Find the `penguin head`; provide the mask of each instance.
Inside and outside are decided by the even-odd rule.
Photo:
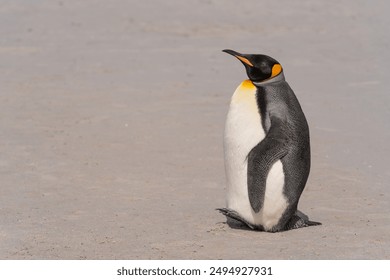
[[[280,63],[271,57],[265,55],[257,54],[241,54],[232,50],[226,49],[222,51],[238,58],[244,65],[248,76],[251,81],[259,83],[270,79],[277,76],[283,72],[282,65],[281,67]]]

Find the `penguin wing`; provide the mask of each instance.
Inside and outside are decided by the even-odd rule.
[[[272,127],[272,125],[266,137],[249,152],[247,159],[248,168],[247,175],[248,192],[251,208],[257,213],[260,211],[263,205],[266,185],[267,176],[271,168],[276,161],[284,157],[288,152],[288,137],[276,126]]]

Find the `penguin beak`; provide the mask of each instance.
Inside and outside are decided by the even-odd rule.
[[[222,51],[225,52],[236,57],[237,58],[246,65],[251,66],[249,67],[254,67],[254,66],[244,55],[237,52],[229,49],[226,49]]]

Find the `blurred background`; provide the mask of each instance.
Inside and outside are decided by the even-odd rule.
[[[390,257],[389,177],[390,103],[388,80],[390,19],[387,14],[390,4],[386,1],[222,1],[205,0],[129,1],[50,1],[2,0],[0,8],[0,259],[381,259]],[[272,56],[283,65],[286,78],[300,101],[311,128],[312,171],[299,208],[313,220],[322,222],[323,226],[273,234],[231,229],[214,209],[225,205],[225,186],[222,145],[224,122],[230,98],[236,87],[246,76],[243,66],[220,50],[228,48],[244,53],[260,53]]]

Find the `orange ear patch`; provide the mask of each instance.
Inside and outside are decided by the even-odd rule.
[[[280,74],[282,72],[282,68],[280,64],[276,64],[272,67],[272,71],[271,78],[276,76]]]
[[[237,55],[236,57],[243,62],[248,65],[252,67],[253,67],[253,65],[247,58],[240,56]]]

